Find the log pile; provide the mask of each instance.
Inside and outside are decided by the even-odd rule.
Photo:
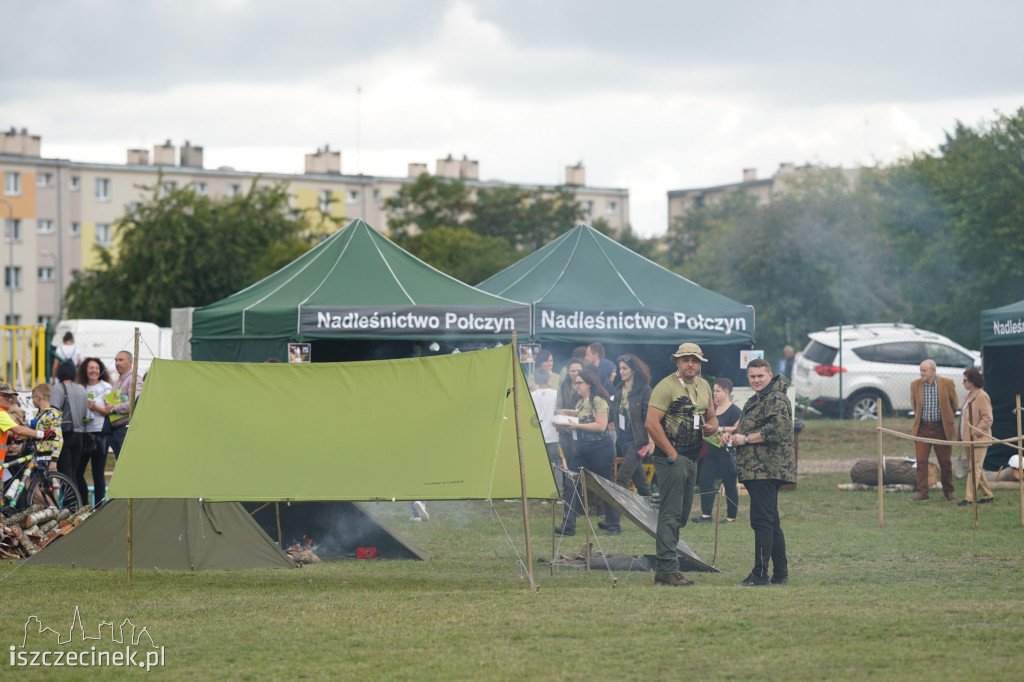
[[[28,558],[57,538],[66,534],[82,523],[93,512],[92,507],[84,507],[73,519],[69,510],[35,504],[6,518],[0,518],[0,559],[11,559]]]
[[[916,487],[917,479],[917,471],[913,462],[909,462],[901,458],[886,458],[883,476],[883,485],[907,485]],[[862,459],[856,461],[852,467],[850,473],[852,482],[872,486],[878,486],[878,461],[873,459]],[[928,470],[928,482],[930,488],[939,481],[939,468],[937,464],[929,461]]]

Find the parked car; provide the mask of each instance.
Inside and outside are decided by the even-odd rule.
[[[794,364],[794,386],[798,400],[807,398],[812,409],[829,416],[839,416],[841,394],[843,417],[855,419],[877,419],[877,398],[882,398],[883,416],[906,413],[911,410],[909,383],[920,377],[919,364],[929,357],[936,362],[938,375],[953,379],[960,388],[963,369],[981,366],[979,353],[965,348],[941,335],[906,324],[864,324],[829,328],[809,335],[810,341]]]

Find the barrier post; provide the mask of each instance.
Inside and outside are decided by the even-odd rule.
[[[1020,522],[1022,527],[1024,527],[1024,448],[1022,448],[1024,441],[1019,440],[1022,436],[1022,418],[1021,397],[1019,393],[1016,396],[1016,406],[1015,410],[1017,422],[1017,433],[1018,441],[1017,445],[1018,463],[1018,477],[1020,497]]]
[[[973,502],[974,528],[978,529],[978,498],[977,500],[978,487],[977,474],[975,473],[974,448],[974,435],[973,428],[968,428],[968,435],[969,444],[967,447],[969,468],[967,481],[968,489],[971,493]],[[968,424],[973,427],[973,402],[967,404],[967,414]],[[984,475],[982,471],[979,475]],[[963,419],[964,415],[960,417]]]
[[[882,423],[883,407],[882,398],[878,397],[876,404],[876,408],[878,431],[878,503],[879,525],[880,528],[884,527],[884,465]]]

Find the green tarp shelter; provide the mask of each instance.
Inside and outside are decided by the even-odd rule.
[[[1015,410],[1017,394],[1024,396],[1024,300],[1002,307],[981,311],[981,338],[985,389],[991,397],[993,410],[993,436],[997,439],[1013,438],[1017,435]],[[994,445],[989,448],[985,462],[985,468],[995,470],[1007,464],[1009,457],[1017,451],[1005,445]]]
[[[754,309],[711,291],[656,264],[586,225],[581,224],[545,246],[479,284],[478,288],[496,295],[531,303],[533,318],[533,339],[540,341],[561,341],[579,344],[596,341],[630,344],[677,344],[684,340],[701,344],[749,345],[754,339]]]
[[[207,502],[196,499],[141,499],[135,501],[133,515],[133,565],[139,569],[182,570],[226,570],[260,568],[295,568],[295,564],[237,502]],[[32,565],[103,569],[125,569],[126,563],[127,502],[122,499],[112,499],[69,534],[54,541],[27,561]]]
[[[288,342],[357,339],[465,339],[509,341],[513,331],[524,338],[530,334],[530,306],[478,290],[437,270],[402,249],[361,221],[356,219],[323,242],[283,268],[240,292],[192,312],[192,359],[210,361],[262,361],[268,357],[284,358]],[[314,349],[314,357],[324,357]]]
[[[107,493],[111,498],[196,498],[239,501],[382,500],[431,500],[513,498],[522,496],[514,410],[513,371],[518,371],[520,420],[528,497],[557,499],[557,491],[539,425],[514,348],[510,346],[442,356],[365,362],[296,364],[189,362],[157,359],[153,362]]]

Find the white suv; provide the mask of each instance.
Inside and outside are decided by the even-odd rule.
[[[920,377],[919,364],[929,357],[936,362],[938,375],[953,379],[960,393],[963,369],[980,366],[980,353],[966,349],[945,337],[910,325],[898,324],[845,325],[810,334],[811,341],[794,363],[793,378],[797,399],[807,398],[814,410],[830,416],[838,416],[841,395],[843,416],[855,419],[877,419],[877,398],[882,397],[884,416],[911,411],[910,383]]]

